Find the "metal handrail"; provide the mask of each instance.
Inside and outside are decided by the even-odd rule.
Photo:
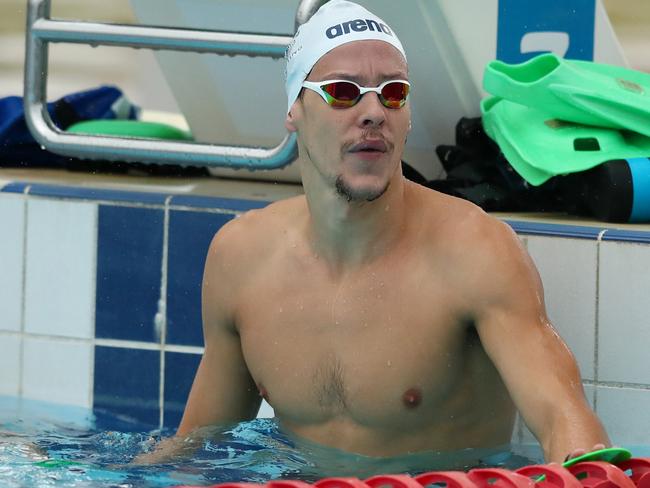
[[[51,0],[28,0],[24,90],[24,105],[26,122],[33,136],[42,146],[55,153],[77,158],[133,162],[174,164],[184,166],[218,166],[231,168],[274,169],[284,167],[297,157],[296,134],[288,134],[278,146],[271,148],[218,145],[214,144],[66,133],[53,123],[47,109],[48,49],[50,42],[61,42],[171,50],[261,57],[282,58],[292,36],[251,34],[137,25],[125,25],[55,20],[50,19]],[[302,0],[297,9],[296,22],[304,23],[326,0]]]
[[[295,18],[295,30],[297,31],[300,26],[311,18],[321,6],[325,4],[329,0],[301,0],[297,8]]]

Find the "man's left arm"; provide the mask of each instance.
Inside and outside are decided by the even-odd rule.
[[[501,375],[513,400],[528,426],[542,445],[547,462],[562,462],[567,458],[611,444],[601,423],[586,401],[578,367],[573,355],[549,322],[545,309],[542,284],[533,262],[522,247],[518,238],[505,224],[498,223],[489,226],[485,250],[481,276],[475,276],[475,323],[484,348]]]

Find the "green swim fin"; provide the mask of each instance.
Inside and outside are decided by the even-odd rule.
[[[535,57],[523,63],[511,65],[497,60],[489,63],[485,68],[483,83],[485,90],[493,95],[546,112],[554,118],[584,124],[619,129],[626,129],[650,136],[650,74],[616,66],[584,61],[566,60],[552,53],[547,53]]]
[[[632,453],[628,449],[617,447],[612,447],[610,448],[605,448],[600,450],[589,452],[580,456],[570,459],[562,464],[563,467],[567,468],[581,462],[590,461],[604,461],[613,464],[617,464],[628,460],[632,457]]]
[[[634,132],[582,125],[555,119],[543,112],[526,106],[496,97],[483,99],[481,105],[484,129],[488,136],[496,141],[505,157],[514,169],[531,185],[538,186],[554,176],[584,171],[610,160],[650,156],[650,138]]]

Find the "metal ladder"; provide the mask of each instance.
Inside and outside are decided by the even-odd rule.
[[[201,143],[65,133],[54,125],[47,111],[48,47],[53,42],[130,47],[260,57],[282,58],[292,36],[254,34],[135,25],[109,24],[50,19],[51,0],[28,0],[24,87],[24,108],[27,125],[37,142],[54,153],[77,158],[116,161],[171,164],[185,166],[203,166],[256,169],[278,169],[290,163],[297,157],[296,135],[290,133],[274,148],[217,145]],[[301,0],[296,11],[295,28],[307,21],[326,0]]]

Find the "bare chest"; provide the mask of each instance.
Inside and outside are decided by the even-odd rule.
[[[260,283],[238,315],[238,324],[247,365],[262,394],[266,396],[278,414],[303,422],[318,421],[340,415],[363,418],[367,422],[381,422],[389,417],[419,414],[434,411],[439,403],[449,396],[462,371],[465,330],[449,290],[435,280],[423,278],[413,269],[411,273],[369,273],[335,286],[313,275]]]

